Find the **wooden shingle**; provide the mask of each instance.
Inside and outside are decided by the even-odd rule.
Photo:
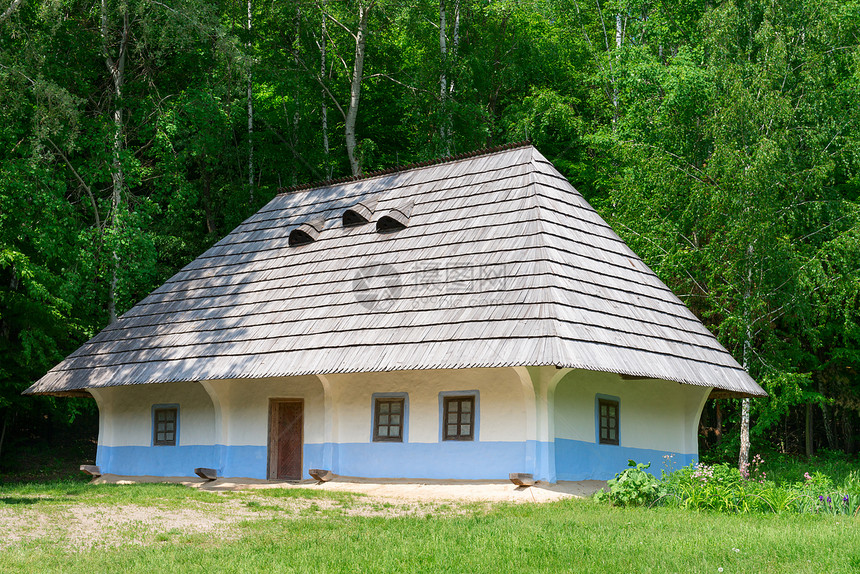
[[[60,393],[89,388],[134,384],[351,372],[545,365],[596,370],[718,388],[737,395],[765,394],[703,325],[610,228],[558,171],[532,146],[522,146],[408,170],[282,193],[45,375],[26,393]],[[403,229],[381,233],[376,229],[379,218],[395,212]],[[290,246],[290,234],[311,236],[309,243]],[[357,210],[351,226],[342,225],[345,210]]]

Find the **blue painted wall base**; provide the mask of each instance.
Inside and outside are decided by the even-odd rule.
[[[696,455],[591,443],[557,438],[554,442],[483,442],[304,444],[303,476],[307,478],[309,468],[326,468],[339,475],[372,478],[506,480],[511,472],[529,472],[535,475],[535,479],[550,482],[565,480],[609,479],[628,466],[628,459],[652,464],[650,471],[657,475],[667,462],[664,457],[671,455],[671,468],[676,469],[696,461]],[[104,473],[133,476],[190,477],[196,467],[215,468],[220,476],[265,479],[267,468],[267,446],[240,446],[211,445],[106,447],[99,445],[96,463]]]
[[[651,463],[650,473],[659,477],[661,469],[669,471],[697,462],[698,458],[696,454],[684,454],[658,450],[634,448],[614,445],[605,445],[565,439],[556,439],[555,443],[557,479],[574,481],[585,480],[607,480],[628,467],[628,460],[633,460],[638,463]]]

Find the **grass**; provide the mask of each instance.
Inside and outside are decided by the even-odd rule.
[[[860,520],[842,516],[802,515],[727,515],[693,512],[672,508],[617,508],[580,499],[547,504],[451,506],[452,512],[415,503],[423,513],[402,517],[370,498],[298,489],[214,494],[171,485],[88,486],[69,482],[45,485],[17,485],[0,489],[0,508],[23,508],[60,521],[70,506],[133,504],[156,507],[168,513],[191,499],[199,511],[217,518],[231,501],[263,506],[302,501],[311,512],[292,513],[263,512],[231,524],[229,538],[214,531],[191,533],[176,527],[150,534],[132,526],[123,529],[118,545],[88,549],[69,547],[47,536],[5,545],[0,554],[0,572],[174,571],[178,572],[239,571],[298,572],[595,572],[618,571],[651,572],[768,572],[854,572],[860,568]],[[325,504],[378,506],[375,517],[317,512]],[[28,503],[8,502],[28,498]]]
[[[364,494],[338,491],[333,491],[315,490],[304,488],[270,488],[254,491],[257,496],[269,498],[288,499],[323,499],[336,501],[342,504],[350,504],[365,496]]]
[[[113,484],[91,485],[87,482],[78,480],[64,480],[44,483],[19,483],[0,486],[0,505],[29,504],[47,505],[98,504],[123,505],[131,504],[164,508],[176,508],[184,506],[190,501],[209,503],[220,503],[225,499],[217,493],[189,488],[178,484],[145,484],[119,485]]]

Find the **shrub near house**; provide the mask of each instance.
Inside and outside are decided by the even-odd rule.
[[[820,472],[805,473],[803,480],[780,484],[768,479],[766,473],[759,468],[764,462],[760,456],[756,456],[746,477],[737,468],[724,464],[707,465],[701,463],[688,466],[672,472],[663,471],[660,480],[646,471],[651,465],[629,461],[630,468],[619,473],[607,483],[607,489],[594,494],[595,500],[619,506],[636,506],[651,505],[677,506],[693,510],[704,510],[731,513],[763,512],[784,513],[811,513],[856,516],[860,511],[860,471],[854,470],[839,484]]]

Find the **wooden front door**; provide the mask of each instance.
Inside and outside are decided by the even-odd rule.
[[[302,476],[303,415],[303,401],[299,399],[270,399],[269,423],[268,468],[268,479],[300,480]]]

